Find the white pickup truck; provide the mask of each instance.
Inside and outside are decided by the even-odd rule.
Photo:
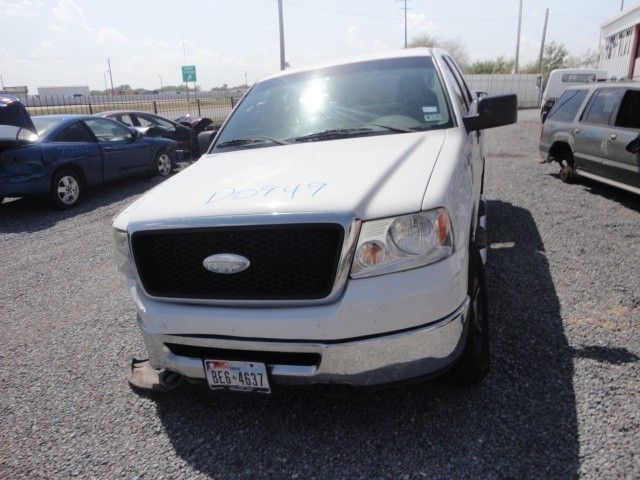
[[[336,383],[366,386],[441,375],[463,384],[477,383],[489,372],[488,316],[483,265],[486,258],[482,130],[516,122],[518,101],[514,95],[480,97],[470,91],[455,63],[445,51],[434,49],[410,49],[399,52],[358,58],[279,73],[254,85],[234,109],[203,158],[153,189],[122,211],[113,222],[118,265],[128,280],[149,359],[133,365],[130,382],[137,387],[170,388],[183,378],[205,380],[211,388],[267,392],[276,384]]]

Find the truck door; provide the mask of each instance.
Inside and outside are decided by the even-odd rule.
[[[640,160],[639,155],[630,153],[626,150],[626,146],[638,137],[640,130],[640,89],[628,89],[624,94],[617,113],[615,123],[608,131],[607,141],[608,141],[606,156],[603,160],[603,170],[604,176],[615,181],[636,187],[640,187]]]
[[[466,157],[466,161],[470,170],[472,193],[471,199],[479,198],[482,185],[482,179],[484,167],[484,159],[481,154],[482,149],[481,145],[483,140],[481,131],[470,132],[467,136],[467,142],[463,153]],[[450,83],[454,88],[461,111],[465,115],[475,108],[474,101],[476,100],[470,91],[459,69],[453,60],[448,56],[443,57],[445,65],[443,69],[445,76],[449,77]]]
[[[573,125],[575,167],[598,175],[604,175],[603,161],[606,156],[609,143],[609,137],[613,116],[624,93],[624,89],[618,88],[604,88],[596,90],[587,104],[578,124]]]

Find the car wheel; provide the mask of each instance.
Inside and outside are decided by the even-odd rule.
[[[468,323],[465,347],[460,357],[449,371],[442,377],[446,382],[461,385],[472,385],[478,383],[488,375],[490,363],[490,347],[488,327],[488,310],[485,275],[481,257],[476,247],[472,244],[470,254],[468,288],[468,293],[470,300],[467,323]]]
[[[562,164],[560,172],[560,178],[562,182],[567,183],[572,183],[574,179],[574,170],[572,166],[565,161]]]
[[[57,173],[54,177],[50,194],[50,200],[56,208],[63,209],[68,209],[74,207],[80,199],[83,193],[83,189],[82,182],[79,175],[75,171],[69,170],[64,170]]]
[[[166,151],[160,151],[158,154],[154,163],[154,172],[157,176],[164,177],[168,176],[170,174],[172,167],[172,163],[171,159],[169,155]]]

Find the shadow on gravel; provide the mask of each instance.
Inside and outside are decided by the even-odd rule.
[[[491,239],[498,247],[490,251],[489,276],[493,349],[492,372],[482,384],[472,388],[458,388],[432,383],[375,391],[332,388],[280,389],[270,396],[212,393],[192,385],[155,399],[157,411],[176,453],[197,470],[221,478],[450,478],[576,478],[579,464],[576,410],[572,378],[572,355],[563,330],[560,309],[540,235],[529,211],[495,200],[488,203]]]
[[[574,182],[584,187],[586,192],[603,197],[616,202],[627,208],[640,212],[640,196],[624,190],[605,184],[600,183],[583,177],[577,177]],[[551,173],[549,175],[558,179],[560,178],[558,173]]]
[[[637,362],[640,358],[636,355],[625,348],[596,346],[582,346],[581,348],[572,348],[574,356],[594,360],[603,363],[607,363],[619,365]]]
[[[0,233],[11,233],[34,232],[48,229],[59,222],[69,218],[91,212],[97,209],[120,201],[132,196],[141,194],[160,183],[162,179],[158,177],[147,178],[143,177],[136,177],[92,188],[86,191],[84,197],[78,206],[68,210],[63,211],[55,209],[44,199],[29,198],[6,200],[0,206]]]

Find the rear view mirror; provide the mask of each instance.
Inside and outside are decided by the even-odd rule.
[[[626,146],[626,150],[630,153],[635,154],[640,154],[640,135],[639,137],[632,141]]]
[[[214,138],[217,133],[217,130],[206,130],[199,133],[197,137],[197,140],[199,151],[202,155],[206,153]]]
[[[496,95],[481,96],[477,102],[477,113],[468,115],[463,118],[464,124],[468,132],[513,124],[517,122],[517,96],[514,94]]]

